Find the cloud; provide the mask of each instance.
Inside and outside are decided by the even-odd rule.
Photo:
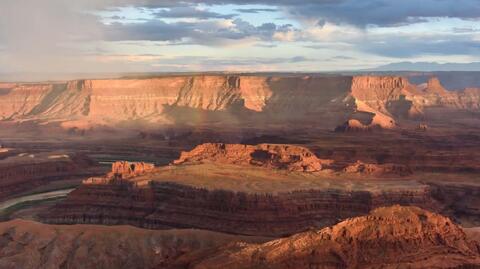
[[[467,33],[475,33],[480,32],[480,28],[468,27],[455,27],[452,29],[454,33],[464,34]]]
[[[247,13],[254,14],[266,12],[277,12],[278,10],[279,9],[269,8],[241,8],[239,9],[235,9],[235,11],[242,13]]]
[[[279,46],[275,44],[274,44],[255,44],[255,47],[268,48],[275,48]]]
[[[277,8],[278,6],[291,15],[300,19],[315,20],[319,22],[323,20],[334,23],[354,25],[360,27],[365,27],[369,25],[373,25],[387,27],[412,24],[425,21],[429,18],[440,18],[445,17],[465,19],[480,19],[480,1],[478,0],[403,0],[400,1],[388,0],[305,0],[300,2],[297,0],[186,0],[181,3],[193,5],[200,3],[210,5],[220,5],[225,4],[248,5],[252,4],[270,6]],[[170,5],[174,5],[175,1],[162,0],[126,1],[118,0],[117,4],[127,4],[140,5],[154,7],[162,7]],[[242,12],[251,12],[259,11],[262,9],[257,9],[244,8]]]
[[[120,23],[118,22],[103,26],[103,31],[105,39],[109,41],[146,41],[163,41],[186,42],[190,44],[210,45],[217,46],[236,44],[240,41],[250,40],[269,41],[276,39],[280,33],[287,33],[292,30],[292,25],[277,25],[273,23],[265,23],[261,25],[255,26],[248,22],[240,19],[220,21],[172,22],[168,23],[162,20],[154,19],[139,23]]]
[[[195,45],[210,46],[220,50],[223,46],[244,45],[259,51],[263,48],[272,48],[288,41],[290,45],[274,50],[269,55],[274,63],[269,63],[261,58],[230,59],[224,60],[208,58],[196,59],[197,64],[224,64],[218,66],[248,66],[246,61],[251,60],[253,65],[288,65],[307,62],[307,58],[289,57],[296,53],[295,49],[285,50],[291,45],[301,51],[304,47],[321,50],[317,53],[333,53],[340,56],[344,50],[352,51],[352,55],[375,55],[391,58],[411,58],[432,55],[464,55],[472,58],[480,55],[480,38],[476,24],[480,19],[480,0],[404,0],[400,1],[386,0],[186,0],[179,1],[167,0],[82,0],[76,1],[54,0],[0,0],[0,59],[3,66],[15,71],[73,71],[84,70],[93,71],[119,67],[108,65],[95,64],[90,57],[84,57],[90,53],[102,56],[106,53],[136,61],[132,68],[143,66],[142,60],[149,63],[164,58],[147,54],[153,51],[163,55],[173,52],[176,56],[184,54],[183,47],[173,48],[177,45]],[[232,14],[236,12],[263,15],[262,22],[272,16],[266,12],[282,12],[284,16],[282,20],[294,21],[290,24],[283,24],[272,18],[272,22],[260,24],[243,18],[252,17]],[[426,22],[422,27],[433,25],[438,26],[419,34],[417,26],[405,27],[398,33],[396,26],[414,24]],[[132,19],[132,14],[106,12],[110,17],[102,18],[99,11],[126,10],[118,7],[126,7],[142,19]],[[128,51],[124,51],[127,42],[148,45],[136,48],[138,55],[128,58]],[[446,25],[446,18],[456,18],[454,25]],[[233,4],[224,8],[218,6]],[[311,54],[317,51],[308,50]],[[198,54],[203,52],[201,47]]]
[[[348,56],[344,56],[340,55],[339,56],[335,56],[330,58],[330,60],[352,60],[356,59],[356,58]]]
[[[75,46],[79,43],[85,44],[90,41],[101,39],[99,30],[100,24],[96,16],[83,12],[78,12],[83,6],[60,0],[37,1],[25,0],[1,0],[0,5],[0,40],[5,60],[2,64],[8,65],[10,70],[30,71],[43,70],[63,70],[74,69],[81,63],[76,58],[82,51]]]
[[[192,18],[204,20],[211,19],[230,19],[236,16],[236,14],[222,14],[202,9],[195,7],[188,6],[184,7],[173,7],[166,10],[161,10],[153,14],[159,18]]]
[[[151,65],[158,71],[166,70],[181,71],[243,71],[247,72],[260,71],[275,71],[287,69],[291,65],[294,71],[297,65],[315,61],[314,59],[310,59],[302,56],[288,57],[277,57],[273,58],[257,57],[242,57],[222,58],[198,56],[182,56],[162,59]]]
[[[454,39],[447,35],[439,36],[433,36],[425,35],[422,37],[413,36],[402,34],[404,35],[385,35],[374,37],[368,37],[362,41],[360,39],[355,43],[358,49],[373,54],[396,58],[408,58],[429,55],[468,55],[466,56],[480,55],[480,42],[473,40],[469,37],[454,36],[456,37]]]

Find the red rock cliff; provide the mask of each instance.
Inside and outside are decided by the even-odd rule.
[[[99,124],[112,125],[140,121],[151,124],[175,122],[181,120],[197,124],[208,123],[208,117],[215,115],[230,123],[242,124],[246,122],[260,126],[269,122],[321,123],[326,127],[337,126],[349,119],[356,113],[370,113],[371,117],[366,125],[373,125],[385,128],[393,128],[398,117],[416,117],[425,113],[425,108],[437,107],[461,110],[478,110],[480,102],[479,95],[471,91],[457,92],[446,92],[437,80],[432,79],[424,92],[404,78],[385,76],[330,77],[312,76],[275,77],[257,76],[177,76],[146,79],[79,80],[66,83],[46,84],[2,84],[0,99],[0,118],[6,120],[39,120],[44,122],[55,121],[66,122],[66,126],[78,126]],[[213,113],[198,116],[200,111]]]

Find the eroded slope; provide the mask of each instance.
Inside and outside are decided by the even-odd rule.
[[[0,268],[9,269],[19,268],[28,269],[75,268],[100,268],[109,269],[132,268],[186,268],[182,266],[170,267],[178,258],[186,253],[209,250],[218,246],[239,241],[257,242],[263,240],[254,238],[234,236],[205,231],[193,230],[180,230],[158,231],[144,230],[126,226],[109,227],[103,226],[82,225],[64,226],[48,225],[21,220],[0,223]]]
[[[196,269],[235,268],[255,269],[259,268],[293,268],[297,269],[317,268],[477,268],[480,264],[480,244],[474,237],[469,238],[461,228],[447,218],[415,207],[395,206],[377,209],[366,216],[346,220],[331,227],[311,231],[264,243],[267,239],[233,236],[197,230],[181,230],[153,231],[124,226],[111,227],[86,225],[63,226],[59,225],[48,225],[17,220],[0,224],[0,268],[103,268],[107,269],[138,268]]]
[[[197,269],[216,268],[273,268],[277,269],[288,268],[438,268],[474,268],[480,265],[480,246],[478,242],[470,241],[462,229],[447,218],[413,207],[401,207],[396,206],[388,208],[380,208],[373,211],[370,215],[347,220],[332,227],[317,231],[309,232],[259,245],[237,244],[227,249],[218,250],[218,253],[201,261],[193,267]]]

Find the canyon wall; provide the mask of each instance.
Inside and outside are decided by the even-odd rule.
[[[138,187],[132,182],[124,181],[113,181],[99,184],[84,184],[70,194],[66,200],[58,204],[42,217],[45,222],[59,224],[94,224],[121,225],[125,224],[152,229],[179,228],[197,228],[236,234],[263,236],[284,236],[314,228],[319,228],[334,224],[343,219],[366,214],[371,210],[380,206],[399,204],[406,205],[417,205],[434,210],[438,210],[438,204],[431,196],[429,188],[406,191],[379,193],[360,191],[346,191],[330,189],[324,190],[307,190],[274,194],[258,194],[235,192],[223,190],[212,191],[171,183],[162,183],[150,182],[148,186]]]
[[[92,172],[86,168],[89,166],[88,161],[85,157],[75,156],[71,158],[67,156],[63,156],[51,159],[31,155],[20,157],[11,157],[0,162],[0,200],[4,199],[36,187],[50,181],[87,175]]]
[[[384,128],[395,128],[397,119],[404,117],[414,118],[423,115],[428,107],[478,111],[480,104],[480,89],[468,89],[458,92],[448,92],[434,79],[427,84],[418,86],[410,83],[405,78],[393,77],[358,76],[354,77],[340,76],[335,77],[309,76],[271,77],[263,76],[205,75],[196,76],[177,76],[142,79],[80,80],[63,83],[41,84],[2,84],[0,95],[0,119],[18,121],[32,120],[44,122],[62,122],[66,128],[75,127],[85,128],[96,125],[106,125],[110,126],[129,123],[161,124],[182,122],[204,124],[217,120],[223,121],[233,124],[262,124],[276,122],[317,122],[328,128],[337,126],[348,120],[356,120],[366,127],[377,126]]]
[[[70,162],[64,161],[58,162],[50,162],[26,164],[14,164],[6,166],[1,166],[0,171],[0,200],[4,198],[29,189],[40,184],[41,180],[57,178],[67,175],[75,170],[75,165]]]

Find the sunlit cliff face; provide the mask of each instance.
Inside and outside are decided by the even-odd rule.
[[[406,61],[421,62],[449,62],[466,63],[478,61],[480,53],[478,46],[478,28],[475,23],[480,13],[477,0],[446,1],[426,0],[421,5],[412,0],[398,2],[386,0],[376,1],[280,1],[258,0],[242,1],[190,0],[181,2],[162,0],[140,1],[123,0],[77,1],[45,0],[5,0],[0,3],[0,59],[3,64],[0,68],[1,73],[25,73],[21,79],[48,79],[63,78],[72,73],[92,73],[197,71],[321,71],[366,69],[389,63]],[[467,64],[458,68],[480,69]],[[360,19],[356,14],[365,14]]]
[[[347,122],[341,129],[354,129],[367,130],[372,128],[393,129],[399,127],[397,122],[404,119],[419,119],[453,111],[466,117],[480,108],[479,89],[474,88],[456,91],[447,91],[438,79],[432,78],[426,84],[416,85],[405,78],[393,76],[318,76],[214,75],[180,75],[145,79],[137,78],[119,79],[77,80],[66,82],[53,82],[37,84],[25,83],[1,83],[0,119],[15,122],[33,121],[42,125],[59,125],[66,129],[76,128],[87,129],[100,126],[117,127],[131,127],[137,124],[147,127],[156,127],[169,124],[186,124],[194,126],[209,126],[220,123],[240,127],[250,126],[266,129],[269,124],[290,124],[305,125],[314,124],[319,127],[332,130]]]

